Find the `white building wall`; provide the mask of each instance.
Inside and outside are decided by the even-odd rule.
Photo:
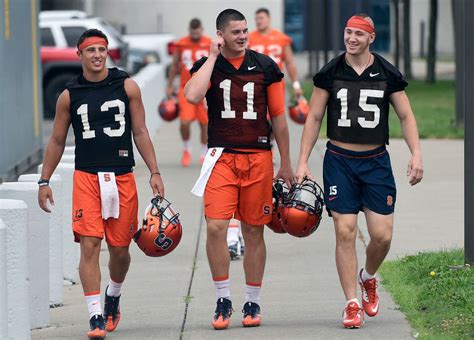
[[[437,52],[439,56],[454,56],[454,32],[452,11],[451,4],[451,0],[438,0],[438,14],[437,37]],[[429,21],[430,0],[411,0],[411,48],[413,56],[420,56],[420,23],[425,21],[424,51],[426,56],[428,49]],[[401,22],[401,27],[403,27]]]
[[[133,1],[127,0],[95,0],[92,6],[89,0],[87,9],[93,9],[93,15],[104,17],[113,24],[126,24],[127,33],[158,33],[165,32],[174,34],[178,37],[186,35],[189,21],[196,17],[202,21],[206,34],[213,35],[215,31],[215,21],[219,12],[227,8],[233,8],[243,13],[246,17],[251,30],[255,28],[254,19],[255,10],[263,6],[270,10],[273,20],[273,27],[283,29],[283,0],[268,0],[264,1],[242,0],[238,1],[226,0],[203,0],[199,1],[187,0],[137,0]]]

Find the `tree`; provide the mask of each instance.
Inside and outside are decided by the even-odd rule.
[[[404,0],[403,3],[403,47],[404,45],[403,51],[404,71],[404,75],[406,79],[412,79],[411,56],[411,44],[410,33],[411,35],[410,25],[411,9],[410,11],[411,1],[409,0]]]
[[[436,80],[435,68],[436,64],[436,44],[437,24],[438,0],[430,0],[429,26],[428,48],[427,63],[427,73],[426,82],[430,83],[434,83]]]
[[[395,42],[394,61],[396,67],[399,68],[400,58],[400,39],[399,34],[400,30],[399,25],[400,20],[399,9],[399,0],[392,0],[392,2],[394,10],[394,14],[395,18],[394,19],[395,27],[394,38]]]

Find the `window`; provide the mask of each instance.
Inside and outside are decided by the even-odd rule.
[[[41,33],[40,31],[41,37],[41,46],[56,46],[52,32],[50,28],[41,28]]]
[[[80,36],[86,31],[86,27],[76,26],[70,26],[66,27],[63,27],[62,29],[64,33],[65,37],[68,47],[76,47],[77,42]]]

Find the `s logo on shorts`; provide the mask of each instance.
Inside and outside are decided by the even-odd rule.
[[[388,206],[392,206],[393,204],[393,197],[390,195],[388,195],[387,198],[387,204]]]
[[[263,208],[263,214],[266,215],[270,215],[272,210],[270,206],[269,205],[265,205]]]

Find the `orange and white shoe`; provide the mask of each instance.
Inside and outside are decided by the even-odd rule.
[[[362,294],[362,305],[365,312],[369,317],[373,317],[378,314],[379,308],[379,298],[377,292],[377,281],[375,277],[371,279],[364,281],[362,279],[362,273],[363,269],[361,269],[359,273],[359,283],[361,288]]]
[[[245,327],[256,327],[260,326],[261,322],[261,317],[260,308],[258,304],[250,302],[246,302],[248,303],[245,303],[242,311],[244,315],[243,317],[242,324]]]
[[[229,299],[223,298],[218,298],[216,307],[215,314],[212,321],[212,326],[217,330],[222,330],[228,328],[233,309],[232,308],[232,303]]]
[[[357,302],[350,302],[345,308],[343,312],[343,324],[344,328],[361,328],[364,323],[364,312]]]
[[[121,316],[120,309],[120,296],[116,297],[107,295],[107,287],[105,291],[104,307],[104,311],[103,316],[106,323],[106,328],[107,332],[113,332],[117,327],[120,321]]]
[[[187,150],[184,150],[182,155],[181,162],[182,166],[185,167],[189,167],[191,162],[191,152]]]

